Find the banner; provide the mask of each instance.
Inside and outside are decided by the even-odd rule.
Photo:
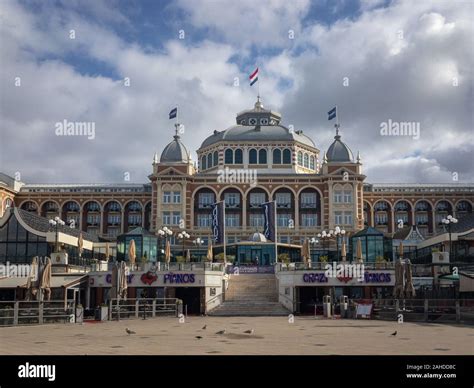
[[[275,223],[276,219],[276,206],[274,201],[268,202],[262,204],[263,209],[264,213],[264,236],[269,240],[275,242],[276,240],[276,227]]]
[[[224,225],[225,219],[225,210],[224,201],[212,204],[212,212],[211,214],[212,218],[211,222],[212,230],[212,238],[215,244],[223,244],[225,240],[224,231],[225,223]]]

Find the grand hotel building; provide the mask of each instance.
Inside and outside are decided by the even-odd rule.
[[[0,216],[11,206],[49,218],[58,216],[67,222],[73,222],[76,228],[99,237],[112,239],[137,227],[141,227],[154,233],[165,225],[176,231],[183,227],[193,238],[200,237],[206,242],[210,232],[210,204],[223,199],[226,204],[226,226],[227,242],[232,243],[248,240],[250,234],[263,228],[263,215],[259,204],[271,200],[277,201],[278,240],[282,243],[300,244],[305,237],[313,237],[323,230],[334,229],[338,224],[351,234],[369,225],[391,236],[397,231],[399,220],[403,220],[404,225],[416,225],[423,236],[432,236],[444,230],[441,220],[451,213],[459,218],[473,210],[474,196],[474,184],[375,184],[367,182],[360,153],[354,154],[338,132],[327,151],[321,151],[309,136],[299,130],[291,130],[281,124],[281,114],[264,108],[259,99],[252,109],[237,114],[236,124],[222,131],[215,131],[203,141],[197,152],[198,163],[192,161],[190,152],[177,132],[170,144],[165,146],[160,156],[154,155],[149,182],[141,184],[31,184],[20,182],[4,174],[0,174]],[[219,172],[226,168],[234,169],[257,170],[257,182],[223,182],[218,179]],[[180,246],[173,236],[172,243]]]

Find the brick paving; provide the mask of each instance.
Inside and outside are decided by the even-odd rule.
[[[144,320],[125,320],[116,322],[9,327],[0,328],[0,355],[24,354],[31,355],[49,354],[86,355],[130,354],[139,355],[176,355],[187,354],[191,355],[233,354],[237,355],[280,354],[296,355],[300,354],[323,355],[370,355],[463,354],[474,355],[474,329],[468,326],[416,323],[399,324],[395,322],[366,320],[329,320],[295,316],[295,322],[290,324],[287,317],[189,317],[185,323],[179,323],[177,318],[162,317]],[[127,335],[125,331],[126,326],[135,331],[135,335]],[[222,336],[214,333],[225,328],[227,333]],[[254,334],[248,335],[243,331],[254,328]],[[397,336],[391,335],[396,330]],[[201,330],[205,324],[207,329]]]

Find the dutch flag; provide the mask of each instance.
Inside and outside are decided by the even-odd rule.
[[[251,86],[257,82],[258,80],[258,66],[255,71],[249,76],[250,83],[250,87]]]
[[[176,107],[170,111],[169,114],[169,119],[172,119],[177,117],[177,107]]]
[[[331,120],[337,116],[337,107],[335,107],[329,111],[328,114],[328,120]]]

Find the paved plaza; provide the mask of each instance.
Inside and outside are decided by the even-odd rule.
[[[285,317],[189,317],[185,323],[179,323],[177,318],[164,317],[144,320],[127,320],[116,322],[7,327],[0,329],[0,355],[53,355],[57,354],[76,355],[107,355],[111,354],[144,355],[288,355],[306,354],[311,355],[411,355],[474,354],[474,328],[465,326],[418,323],[399,323],[384,321],[362,320],[327,320],[310,317],[295,317],[293,324]],[[137,333],[129,335],[125,332],[127,327]],[[253,334],[244,333],[254,328]],[[225,329],[225,334],[215,334]],[[390,335],[397,330],[397,336]]]

